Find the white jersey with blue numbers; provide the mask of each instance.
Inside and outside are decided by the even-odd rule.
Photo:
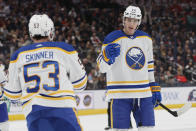
[[[120,98],[143,98],[152,96],[151,89],[150,85],[151,86],[153,86],[155,82],[154,77],[154,62],[153,57],[152,40],[150,36],[146,33],[142,31],[137,30],[133,36],[127,36],[122,30],[118,30],[112,32],[106,36],[103,42],[102,51],[103,49],[104,51],[105,46],[112,43],[118,43],[120,46],[120,54],[119,56],[115,58],[115,60],[114,64],[109,65],[106,63],[107,59],[103,51],[102,52],[97,59],[98,67],[99,65],[100,72],[105,73],[106,73],[107,85],[107,93],[106,98],[107,100],[111,99]]]
[[[76,91],[82,91],[86,86],[87,80],[87,76],[83,66],[78,56],[78,54],[72,46],[63,42],[43,42],[41,43],[37,43],[23,47],[18,50],[12,55],[9,67],[9,77],[8,82],[4,90],[4,95],[11,99],[20,99],[23,103],[23,108],[26,116],[31,110],[33,105],[39,105],[49,107],[71,107],[76,108],[76,101],[74,93]]]

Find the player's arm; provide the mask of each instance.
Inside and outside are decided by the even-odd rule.
[[[101,73],[105,73],[110,69],[110,65],[111,65],[115,62],[115,58],[119,56],[120,54],[120,46],[119,44],[110,42],[111,41],[107,39],[107,36],[104,41],[105,43],[109,43],[107,44],[103,44],[102,46],[102,50],[97,59],[97,64],[99,68],[99,70]]]
[[[97,67],[98,65],[99,71],[102,73],[106,73],[109,69],[110,71],[110,65],[109,65],[103,60],[103,56],[102,53],[100,53],[96,61],[97,63]]]
[[[155,107],[158,106],[157,102],[161,102],[162,99],[160,91],[161,91],[161,89],[160,85],[156,82],[155,83],[154,72],[154,66],[153,51],[152,40],[150,39],[147,41],[149,42],[148,55],[148,68],[149,82],[151,83],[149,83],[152,93],[153,103]]]
[[[2,84],[6,82],[7,81],[6,74],[4,71],[5,68],[3,64],[0,64],[0,84]]]
[[[16,100],[20,99],[20,98],[22,95],[22,91],[20,86],[20,82],[17,67],[17,62],[12,62],[12,58],[11,61],[9,65],[8,74],[9,72],[8,77],[8,81],[3,88],[4,92],[4,94],[7,98],[12,100]]]
[[[70,55],[69,58],[69,71],[70,79],[74,88],[74,91],[79,92],[83,91],[86,87],[87,83],[87,75],[84,67],[81,61],[78,56],[78,55],[77,51],[76,53]]]
[[[4,90],[3,92],[3,87],[5,84],[7,80],[6,75],[4,71],[4,67],[5,68],[3,64],[0,65],[0,104],[4,102],[2,101],[1,100],[3,98]]]
[[[147,41],[149,46],[148,47],[148,63],[147,61],[148,67],[148,73],[150,85],[154,85],[152,84],[155,83],[154,72],[154,62],[153,53],[152,40],[148,38]],[[160,88],[159,87],[155,88],[156,87],[150,89],[153,91],[151,92],[160,91]]]

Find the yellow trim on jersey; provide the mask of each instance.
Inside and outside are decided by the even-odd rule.
[[[109,89],[106,95],[114,93],[131,93],[144,92],[151,91],[150,87],[149,89],[139,90],[122,90],[118,91],[120,90],[114,91],[112,90],[111,92]]]
[[[115,43],[121,39],[125,38],[129,38],[125,36],[121,37],[120,37],[113,41],[111,43]],[[152,40],[152,38],[148,36],[138,36],[135,38],[148,38]],[[102,46],[104,47],[108,45],[109,44],[111,44],[109,43],[107,44],[103,44]]]
[[[148,68],[154,68],[154,65],[148,65]]]
[[[152,38],[148,36],[138,36],[135,38],[148,38],[152,40]]]
[[[113,103],[113,99],[111,100],[110,109],[110,114],[111,120],[110,118],[111,124],[111,128],[113,128],[113,111],[112,107]]]
[[[31,50],[24,51],[19,53],[16,60],[10,61],[10,63],[14,63],[17,62],[17,61],[19,57],[19,55],[23,54],[24,53],[32,52],[44,49],[56,49],[64,52],[68,54],[74,54],[78,52],[76,51],[69,51],[71,52],[61,49],[63,48],[55,47],[43,47],[39,48]]]
[[[30,99],[30,100],[23,105],[22,104],[22,108],[23,110],[25,106],[30,103],[32,99]]]
[[[21,100],[26,99],[34,95],[34,94],[38,94],[36,93],[30,93],[27,95],[22,97]]]
[[[68,99],[76,101],[75,100],[75,98],[71,97],[57,97],[59,98],[55,97],[51,97],[39,96],[35,96],[35,98],[38,98],[50,100],[64,100]]]
[[[103,53],[104,59],[107,63],[109,60],[106,55],[105,50],[104,48],[102,55]]]
[[[21,94],[17,95],[11,95],[4,91],[5,96],[7,96],[9,98],[13,99],[17,99],[21,97],[22,95]]]
[[[74,94],[74,91],[70,90],[59,90],[61,91],[56,91],[49,94],[47,95],[54,95],[60,93],[69,93]]]
[[[113,41],[111,43],[115,43],[121,39],[125,38],[129,38],[125,36],[121,37],[120,37]],[[106,45],[111,44],[109,43],[107,44],[103,44],[103,47],[108,46]]]
[[[49,94],[48,93],[49,96],[54,95],[60,93],[69,93],[74,94],[74,91],[68,90],[59,90],[61,91],[56,91]],[[21,100],[27,99],[28,98],[34,95],[34,94],[38,94],[36,93],[31,93],[21,98]]]
[[[159,88],[161,86],[149,86],[152,87]]]
[[[78,114],[79,116],[86,115],[92,115],[103,114],[107,114],[107,109],[105,108],[103,109],[90,109],[78,110]],[[9,121],[21,120],[25,120],[25,118],[24,114],[9,114]],[[167,107],[171,109],[172,108],[180,108],[185,104],[166,104]],[[155,108],[155,110],[159,110],[163,109],[163,108],[159,106]],[[192,107],[196,107],[196,103],[192,102]]]
[[[85,76],[85,78],[80,84],[74,85],[74,88],[79,88],[84,86],[87,82],[87,76]]]
[[[110,43],[115,43],[121,39],[125,38],[129,38],[125,36],[121,37],[120,37],[112,42]]]
[[[78,117],[77,110],[76,112],[75,108],[72,108],[74,112],[77,119],[77,121],[81,129],[81,131],[83,131],[83,129],[80,123],[80,121]]]
[[[150,86],[152,92],[157,92],[161,91],[161,87],[159,86]]]
[[[61,100],[70,99],[75,101],[75,98],[71,97],[61,97],[57,98],[51,97],[37,96],[33,97],[36,98],[38,98],[52,100]],[[21,107],[24,108],[28,103],[29,105],[30,101],[34,98],[31,99],[26,103]]]
[[[136,83],[149,83],[149,80],[144,80],[140,81],[115,81],[107,82],[107,84],[122,84],[123,82],[123,84]]]
[[[99,70],[100,67],[100,61],[98,59],[97,64]]]

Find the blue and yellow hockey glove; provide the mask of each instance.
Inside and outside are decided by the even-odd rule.
[[[160,92],[153,92],[152,95],[152,100],[154,107],[157,107],[162,100],[162,97]]]
[[[104,61],[108,63],[110,65],[114,63],[115,62],[115,58],[119,56],[120,54],[120,45],[115,43],[111,43],[113,44],[109,44],[104,48],[103,53],[102,51]]]
[[[152,102],[155,108],[156,107],[157,107],[162,100],[161,91],[160,93],[161,88],[159,84],[155,82],[151,82],[153,83],[150,83],[150,87],[152,92]]]

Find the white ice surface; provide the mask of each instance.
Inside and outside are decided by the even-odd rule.
[[[156,124],[155,131],[196,131],[196,108],[192,108],[184,114],[178,117],[175,117],[170,114],[164,110],[156,110],[155,112],[156,120]],[[84,130],[85,131],[104,131],[104,129],[107,125],[107,115],[105,114],[101,115],[97,115],[81,116],[79,117]],[[26,122],[24,121],[14,121],[10,122],[10,130],[8,131],[27,131],[26,124]],[[131,131],[137,131],[137,128],[136,130],[135,125],[132,126],[134,126],[134,130]]]

